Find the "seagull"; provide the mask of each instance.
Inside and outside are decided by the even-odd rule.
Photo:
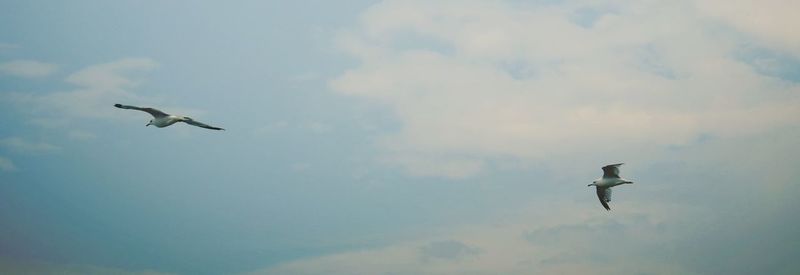
[[[166,127],[171,125],[177,122],[184,122],[191,125],[214,130],[225,130],[222,128],[215,127],[196,121],[189,117],[172,115],[168,114],[156,109],[147,107],[139,107],[127,105],[118,104],[114,104],[115,107],[123,109],[129,109],[142,111],[151,114],[154,118],[150,120],[146,126],[153,125],[160,128]]]
[[[596,186],[596,192],[599,199],[601,203],[605,209],[610,211],[610,206],[609,208],[608,202],[610,202],[612,192],[611,187],[623,184],[632,184],[633,182],[623,178],[619,177],[619,166],[623,165],[623,163],[619,163],[617,164],[613,164],[602,167],[604,173],[602,177],[594,181],[587,186]]]

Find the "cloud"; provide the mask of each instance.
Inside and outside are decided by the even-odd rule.
[[[292,82],[310,82],[318,79],[320,76],[318,73],[314,72],[304,72],[306,73],[297,74],[289,77],[288,80]]]
[[[146,71],[151,70],[157,66],[157,63],[150,59],[142,58],[128,58],[113,62],[95,65],[90,66],[67,77],[66,81],[73,84],[92,90],[110,91],[121,90],[127,88],[134,88],[140,83],[126,76],[126,74],[138,71]]]
[[[20,46],[16,44],[13,44],[0,42],[0,53],[4,52],[5,51],[9,51],[11,50],[20,48]]]
[[[735,33],[723,31],[715,27],[728,21],[715,21],[705,10],[683,2],[610,2],[597,6],[590,3],[570,1],[540,5],[500,1],[383,1],[364,12],[359,27],[344,32],[337,38],[340,48],[361,62],[329,83],[333,90],[345,95],[371,99],[382,106],[388,106],[402,124],[400,131],[384,136],[379,143],[387,158],[415,175],[461,178],[476,175],[495,159],[508,157],[535,160],[594,152],[631,152],[629,148],[665,147],[690,143],[704,135],[727,137],[760,134],[768,130],[800,123],[800,87],[794,82],[760,73],[758,69],[737,57],[738,45],[747,42]],[[590,21],[576,22],[576,15],[588,9],[592,11]],[[781,47],[776,41],[764,47]]]
[[[685,262],[665,261],[661,257],[669,255],[673,251],[658,251],[680,237],[674,230],[692,223],[691,218],[672,215],[667,211],[649,208],[632,211],[624,210],[615,213],[615,218],[591,215],[581,207],[570,203],[548,201],[525,209],[527,214],[514,219],[518,222],[495,225],[474,225],[451,228],[418,239],[403,241],[384,247],[336,253],[324,256],[300,260],[253,272],[253,274],[585,274],[634,274],[642,272],[649,274],[697,274]],[[545,205],[558,206],[562,215],[552,215]],[[431,241],[430,238],[448,238],[448,241]],[[665,209],[674,210],[674,206],[659,205]]]
[[[78,87],[72,90],[52,92],[41,95],[19,92],[6,94],[4,100],[12,102],[19,106],[21,110],[33,116],[34,123],[48,126],[69,125],[71,120],[88,118],[99,119],[119,118],[123,116],[113,108],[113,104],[121,102],[138,102],[142,104],[153,103],[155,99],[138,95],[132,91],[142,82],[135,77],[137,73],[149,71],[158,66],[155,61],[145,58],[128,58],[111,62],[89,66],[68,76],[65,81]]]
[[[143,270],[139,271],[92,265],[63,264],[51,263],[39,261],[23,261],[12,259],[0,258],[0,269],[9,274],[49,274],[70,275],[89,274],[128,275],[164,275],[173,274],[163,272],[148,270]]]
[[[16,166],[10,159],[0,156],[0,171],[7,172],[12,172],[17,170],[17,168]]]
[[[86,141],[95,139],[97,137],[94,133],[78,130],[72,130],[68,132],[68,137],[71,138],[69,139]]]
[[[703,12],[746,34],[758,39],[757,43],[771,46],[782,51],[790,52],[796,57],[800,57],[800,36],[793,26],[797,24],[797,18],[794,10],[800,9],[800,2],[788,0],[772,0],[755,2],[743,0],[724,1],[720,0],[696,1],[697,7]]]
[[[43,153],[47,153],[57,151],[60,149],[59,147],[48,143],[40,142],[33,142],[17,137],[8,137],[6,138],[0,139],[0,146],[13,150],[20,152],[27,153],[32,153],[36,154]]]
[[[322,122],[310,122],[306,124],[302,127],[304,128],[311,132],[315,134],[324,134],[332,131],[334,127],[330,125]]]
[[[771,64],[760,58],[742,58],[741,51],[753,48],[754,36],[729,22],[688,1],[611,2],[537,1],[383,1],[363,12],[359,26],[342,32],[336,43],[359,63],[329,82],[331,88],[343,95],[366,99],[392,112],[402,126],[379,138],[376,143],[384,154],[379,160],[404,168],[411,176],[470,177],[507,192],[527,192],[510,186],[509,180],[530,181],[530,200],[518,207],[490,210],[492,218],[471,218],[468,225],[449,224],[382,246],[368,246],[289,262],[259,270],[254,274],[796,274],[800,267],[796,262],[799,221],[791,212],[798,207],[796,144],[800,134],[800,90],[796,80],[785,78],[783,54],[770,55]],[[611,213],[601,208],[593,190],[584,185],[601,174],[599,166],[618,160],[628,162],[622,173],[638,183],[616,191]],[[528,169],[533,165],[542,165],[548,173],[522,176],[492,173],[506,161],[512,169]],[[758,40],[758,47],[773,52],[786,51],[777,40]]]
[[[17,60],[1,63],[0,64],[0,73],[19,77],[32,78],[48,76],[49,75],[56,71],[57,67],[56,65],[37,61],[27,60]]]
[[[438,241],[432,242],[424,246],[420,247],[420,253],[423,261],[438,260],[458,260],[473,257],[478,255],[483,251],[479,248],[473,247],[458,241],[452,240],[448,240],[444,241]]]
[[[658,191],[658,182],[649,182],[637,190],[629,189],[615,201],[615,209],[610,213],[601,208],[589,189],[582,197],[592,201],[576,202],[565,196],[539,197],[509,215],[503,215],[467,225],[428,229],[428,233],[384,246],[350,250],[290,262],[252,272],[252,274],[751,274],[758,271],[771,274],[794,274],[800,267],[794,259],[800,250],[793,244],[800,239],[793,231],[800,225],[800,220],[789,217],[797,203],[794,199],[797,189],[780,198],[781,204],[742,207],[741,202],[725,202],[715,199],[705,204],[689,204],[673,199],[657,199],[658,193],[672,195],[674,191]],[[739,186],[750,179],[736,180],[738,173],[726,179],[726,184]],[[674,188],[702,185],[704,180],[695,179]],[[771,200],[777,197],[764,198],[760,192],[753,192],[747,197]],[[727,195],[729,199],[741,197]]]

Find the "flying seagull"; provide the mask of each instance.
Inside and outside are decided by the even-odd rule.
[[[156,109],[147,107],[139,107],[127,105],[118,104],[114,104],[115,107],[123,109],[129,109],[142,111],[151,114],[154,118],[150,120],[146,126],[153,125],[160,128],[166,127],[171,125],[177,122],[184,122],[191,125],[214,130],[224,130],[224,129],[212,126],[196,121],[189,117],[172,115],[168,114]]]
[[[597,195],[601,203],[606,210],[610,210],[608,203],[611,199],[611,194],[612,192],[611,187],[623,184],[632,184],[633,182],[623,178],[619,177],[619,166],[623,165],[623,163],[619,163],[617,164],[613,164],[602,167],[604,173],[602,177],[594,181],[587,186],[596,186]]]

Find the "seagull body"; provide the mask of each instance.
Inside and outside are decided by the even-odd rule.
[[[620,163],[616,164],[613,164],[602,167],[604,174],[602,177],[594,181],[587,186],[596,186],[597,195],[601,203],[606,210],[610,210],[608,203],[611,199],[611,187],[623,184],[632,184],[633,182],[629,180],[619,177],[619,167],[624,163]]]
[[[225,130],[218,127],[211,126],[197,121],[189,117],[172,115],[163,112],[153,108],[132,106],[128,105],[116,104],[114,106],[118,108],[125,109],[129,109],[142,111],[151,114],[153,117],[146,126],[153,125],[157,127],[162,128],[169,126],[177,122],[183,122],[191,125],[208,129],[217,130]]]

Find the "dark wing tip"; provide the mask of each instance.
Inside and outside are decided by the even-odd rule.
[[[122,105],[120,104],[114,104],[114,106],[118,108],[122,108]]]
[[[598,188],[600,187],[596,188],[596,193],[597,195],[599,200],[604,208],[608,211],[610,211],[610,206],[608,205],[608,201],[606,197],[605,196],[605,192],[606,188]]]
[[[603,207],[608,211],[610,211],[610,207],[607,202],[603,199],[600,200],[600,201]]]

